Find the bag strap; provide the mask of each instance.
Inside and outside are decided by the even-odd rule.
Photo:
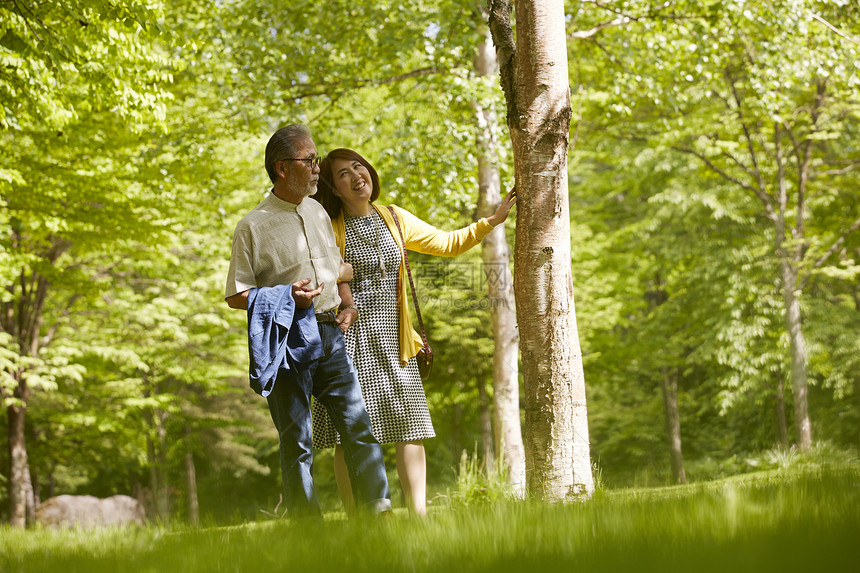
[[[429,344],[427,340],[416,292],[413,281],[403,233],[396,213],[393,206],[389,205],[388,208],[396,224],[401,240],[403,255],[409,281],[414,304],[419,324],[421,337],[424,347],[429,348]]]

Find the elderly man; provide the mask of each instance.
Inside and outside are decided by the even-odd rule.
[[[277,130],[266,146],[265,166],[273,185],[271,193],[238,223],[235,232],[226,289],[226,301],[231,308],[248,310],[251,383],[256,391],[266,397],[280,440],[280,458],[286,507],[291,516],[321,515],[313,484],[310,400],[311,394],[327,409],[342,438],[354,494],[367,510],[376,513],[391,509],[390,497],[381,448],[373,436],[355,370],[345,349],[343,333],[358,316],[347,283],[337,283],[341,258],[327,214],[317,201],[304,200],[316,192],[320,158],[307,126],[295,124]]]

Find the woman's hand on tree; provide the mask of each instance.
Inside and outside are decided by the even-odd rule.
[[[516,188],[512,188],[505,196],[494,214],[487,218],[488,222],[494,227],[506,220],[511,209],[516,202]]]

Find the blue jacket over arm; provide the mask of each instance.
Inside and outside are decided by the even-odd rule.
[[[255,392],[265,397],[271,393],[280,370],[288,370],[322,357],[322,346],[313,305],[304,310],[297,307],[292,297],[292,285],[280,285],[273,287],[252,288],[249,292],[247,309],[249,353],[250,361],[249,369],[250,385]]]

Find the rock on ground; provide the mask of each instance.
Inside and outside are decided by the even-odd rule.
[[[114,526],[132,524],[144,524],[145,520],[144,510],[138,500],[124,495],[117,495],[102,499],[91,496],[60,495],[49,499],[39,505],[35,514],[36,522],[46,527],[71,527],[78,526],[83,527]]]

